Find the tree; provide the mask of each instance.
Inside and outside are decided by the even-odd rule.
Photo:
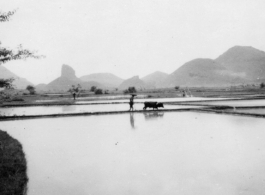
[[[135,87],[129,87],[128,90],[129,93],[136,93],[137,92]]]
[[[10,17],[17,11],[15,9],[14,11],[10,11],[6,13],[0,11],[0,22],[4,22],[9,21]]]
[[[43,58],[44,56],[37,55],[35,54],[36,52],[35,51],[31,51],[23,48],[22,45],[17,45],[19,46],[15,49],[11,49],[4,47],[2,47],[2,44],[0,40],[0,65],[9,61],[22,59],[33,58],[37,59],[39,58]],[[8,79],[0,79],[0,88],[6,88],[11,89],[13,88],[13,84],[11,83],[15,80],[12,78]],[[15,9],[14,11],[10,11],[6,13],[0,11],[0,23],[9,21],[11,17],[16,11]],[[5,93],[1,93],[0,96],[3,96],[4,94]]]
[[[137,91],[135,87],[130,87],[122,92],[126,93],[124,94],[131,93],[136,93]]]
[[[260,85],[260,88],[264,88],[265,86],[264,82],[263,84],[262,82]]]
[[[102,89],[96,89],[95,92],[95,94],[103,94]]]
[[[29,58],[33,58],[37,59],[39,58],[43,58],[44,56],[34,54],[36,53],[35,51],[31,51],[23,48],[22,45],[17,45],[19,46],[15,49],[11,49],[4,47],[1,46],[1,40],[0,42],[0,65],[9,61],[14,60],[24,59]],[[5,22],[9,21],[11,16],[17,11],[15,9],[14,11],[10,11],[6,13],[4,13],[0,11],[0,22]]]
[[[68,90],[69,92],[79,94],[80,93],[82,88],[80,84],[78,84],[76,88],[75,85],[71,85],[73,86]]]
[[[90,90],[91,92],[95,92],[97,88],[96,86],[92,86]]]
[[[14,88],[12,83],[14,80],[14,78],[9,78],[11,79],[0,79],[0,88],[13,89]]]
[[[30,85],[29,85],[25,88],[31,93],[29,94],[34,95],[36,93],[35,88],[34,86]]]
[[[82,90],[82,88],[80,84],[78,84],[76,88],[75,85],[72,85],[72,88],[69,89],[68,92],[72,93],[74,99],[75,101],[76,97],[78,97]]]

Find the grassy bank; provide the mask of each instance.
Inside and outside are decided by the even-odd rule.
[[[27,173],[27,167],[25,155],[23,151],[22,146],[19,142],[19,141],[13,138],[5,132],[1,130],[0,131],[0,194],[3,195],[25,195],[27,190],[27,184],[28,180]]]

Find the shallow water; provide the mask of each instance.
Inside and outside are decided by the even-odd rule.
[[[244,113],[257,114],[263,114],[264,116],[265,112],[265,108],[253,108],[249,109],[234,109],[230,111],[233,112]]]
[[[147,98],[143,99],[139,98],[140,99],[136,98],[135,97],[134,102],[148,102],[152,101],[161,102],[180,102],[185,101],[183,102],[194,101],[199,101],[214,100],[218,100],[229,99],[227,98],[211,98],[193,97],[179,97],[175,98]],[[74,103],[78,104],[87,103],[89,102],[94,103],[102,103],[119,102],[127,102],[130,100],[128,99],[125,99],[121,100],[107,100],[83,101],[77,101]]]
[[[265,106],[265,99],[258,99],[256,100],[239,100],[219,101],[207,102],[203,102],[197,103],[196,101],[196,104],[207,105],[216,105],[233,106],[237,107],[241,106],[239,107],[243,106],[241,107],[248,106]]]
[[[28,195],[82,195],[93,194],[100,195],[147,194],[158,195],[163,194],[168,195],[177,194],[200,195],[215,194],[219,195],[228,194],[263,194],[265,190],[265,133],[264,129],[265,123],[264,119],[187,112],[175,113],[153,112],[155,113],[139,113],[77,117],[1,122],[1,129],[6,131],[22,143],[27,159],[28,164],[29,186]]]
[[[52,106],[43,106],[21,107],[5,107],[0,109],[0,115],[9,116],[15,116],[13,115],[19,116],[26,115],[24,116],[31,115],[38,115],[59,114],[75,113],[94,112],[98,112],[119,111],[125,111],[129,110],[129,104],[103,104],[99,105],[74,105]],[[184,109],[197,107],[199,106],[194,106],[164,105],[164,109]],[[143,110],[143,104],[134,104],[134,109],[137,110]],[[146,109],[149,110],[150,108]]]

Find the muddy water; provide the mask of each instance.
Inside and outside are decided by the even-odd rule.
[[[103,195],[145,194],[159,195],[186,194],[195,195],[215,194],[219,195],[228,194],[263,194],[265,190],[265,133],[264,129],[265,123],[264,119],[195,113],[169,113],[157,112],[141,114],[143,113],[78,117],[1,122],[0,128],[7,131],[10,135],[22,142],[28,163],[29,186],[28,195],[86,195],[90,194]]]
[[[125,111],[129,110],[129,104],[103,104],[99,105],[95,104],[96,105],[77,105],[55,106],[43,106],[21,107],[11,107],[1,108],[0,111],[0,115],[7,116],[11,116],[15,115],[19,116],[23,115],[27,116],[28,115],[41,115],[54,114],[75,113],[94,112],[98,112],[119,111]],[[199,106],[194,106],[164,105],[164,109],[181,109],[197,107]],[[143,110],[144,104],[134,104],[134,110]],[[148,108],[148,110],[150,109],[152,108]]]

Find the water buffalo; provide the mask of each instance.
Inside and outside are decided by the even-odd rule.
[[[158,107],[163,107],[164,109],[163,103],[151,102],[144,102],[144,106],[143,109],[146,110],[146,108],[153,108],[153,110],[156,109],[160,108]]]

